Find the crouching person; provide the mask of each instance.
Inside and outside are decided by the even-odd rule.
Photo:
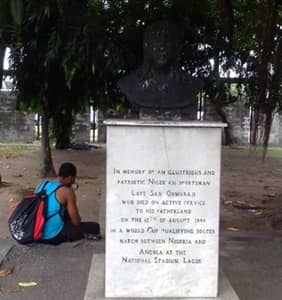
[[[58,178],[54,181],[42,182],[37,189],[36,192],[40,192],[44,188],[48,196],[48,201],[46,221],[44,228],[43,237],[39,242],[51,244],[59,244],[63,242],[67,242],[79,240],[84,238],[98,240],[101,238],[100,231],[100,225],[95,222],[82,222],[77,205],[75,192],[72,186],[75,184],[76,174],[76,168],[72,163],[66,162],[61,165],[58,171]]]

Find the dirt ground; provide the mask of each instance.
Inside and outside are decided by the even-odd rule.
[[[281,184],[282,172],[282,151],[280,159],[277,155],[269,158],[263,163],[259,154],[250,153],[246,148],[230,148],[224,147],[222,153],[221,216],[221,229],[229,231],[245,231],[268,232],[272,234],[282,234],[282,188]],[[101,214],[105,213],[100,209],[105,198],[105,175],[106,155],[105,146],[101,145],[96,149],[92,147],[90,151],[76,150],[53,150],[53,157],[56,170],[62,161],[70,161],[75,163],[78,169],[78,179],[79,187],[77,191],[78,203],[82,218],[86,220],[102,220]],[[40,160],[38,151],[24,154],[0,153],[0,172],[2,179],[0,186],[0,238],[8,238],[7,216],[12,204],[24,194],[34,190],[41,180],[39,176]]]
[[[99,220],[99,212],[100,204],[105,198],[105,147],[100,145],[98,149],[91,148],[91,151],[69,150],[53,150],[53,160],[56,171],[60,164],[66,161],[73,162],[77,167],[78,172],[77,181],[79,187],[76,191],[78,205],[82,219],[85,221],[94,221]],[[32,151],[34,153],[16,154],[0,155],[0,172],[2,179],[0,186],[0,238],[4,238],[9,237],[9,232],[7,224],[7,217],[11,206],[25,194],[33,192],[42,179],[40,176],[40,153]]]

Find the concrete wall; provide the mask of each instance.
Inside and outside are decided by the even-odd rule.
[[[73,127],[73,137],[72,141],[75,142],[81,143],[82,142],[89,142],[90,140],[90,128],[91,130],[90,121],[90,114],[88,113],[86,113],[82,115],[78,115],[76,118],[76,121]]]
[[[269,143],[271,145],[276,145],[274,146],[280,145],[281,147],[282,143],[282,115],[277,113],[276,113],[273,120],[271,133]]]
[[[10,92],[4,91],[0,91],[0,142],[31,142],[35,140],[35,129],[34,114],[28,115],[16,110],[16,97]],[[237,102],[225,108],[228,116],[228,119],[232,127],[232,132],[235,144],[248,144],[250,139],[250,116],[249,107],[245,106],[243,102]],[[90,142],[90,129],[91,129],[89,113],[86,113],[78,116],[76,122],[73,128],[74,132],[73,142]],[[276,113],[273,122],[270,138],[270,145],[277,146],[282,146],[282,115]],[[103,123],[103,117],[100,112],[98,120],[98,138],[97,142],[101,143],[105,142],[105,127]],[[215,120],[220,121],[219,117],[215,112],[211,105],[207,104],[205,107],[205,120]]]
[[[250,114],[250,108],[242,103],[237,102],[233,104],[226,107],[226,112],[228,116],[228,119],[232,127],[232,131],[235,144],[242,144],[242,145],[250,143],[250,121],[251,123]],[[275,113],[270,136],[269,145],[276,146],[282,146],[282,115],[278,113]],[[259,130],[259,137],[262,142],[261,130]]]
[[[232,132],[234,141],[237,144],[248,144],[250,140],[250,116],[249,107],[245,106],[243,103],[237,102],[233,104],[226,107],[226,112],[230,123],[232,128]]]
[[[18,111],[16,111],[16,96],[10,93],[12,92],[0,91],[0,142],[32,142],[35,138],[34,119],[34,115],[28,115]]]

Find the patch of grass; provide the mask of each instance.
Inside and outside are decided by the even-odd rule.
[[[40,144],[38,143],[29,144],[21,143],[0,143],[0,158],[3,157],[8,158],[13,157],[17,157],[23,154],[34,153],[39,153],[40,149]]]
[[[268,149],[267,153],[267,157],[270,156],[268,157],[273,157],[277,158],[282,159],[282,148],[280,147],[272,147]]]
[[[231,147],[225,146],[223,147],[223,151],[226,153],[236,153],[237,155],[248,156],[252,156],[262,160],[263,156],[263,147],[260,146],[254,147],[246,145],[247,146],[236,146],[229,148]],[[266,158],[266,159],[271,158],[281,159],[282,161],[282,147],[269,147],[267,151]]]

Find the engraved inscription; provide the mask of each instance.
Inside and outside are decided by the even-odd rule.
[[[210,205],[207,196],[205,200],[198,195],[208,194],[217,172],[211,169],[143,169],[133,168],[121,169],[114,166],[112,173],[116,186],[122,186],[123,193],[120,202],[122,206],[119,228],[111,228],[110,233],[119,235],[118,243],[123,247],[132,247],[131,256],[121,255],[119,260],[124,264],[185,264],[200,265],[205,262],[205,258],[200,255],[201,251],[197,251],[199,256],[189,256],[189,248],[194,247],[203,248],[209,246],[210,240],[217,235],[217,228],[212,227],[206,215]]]

